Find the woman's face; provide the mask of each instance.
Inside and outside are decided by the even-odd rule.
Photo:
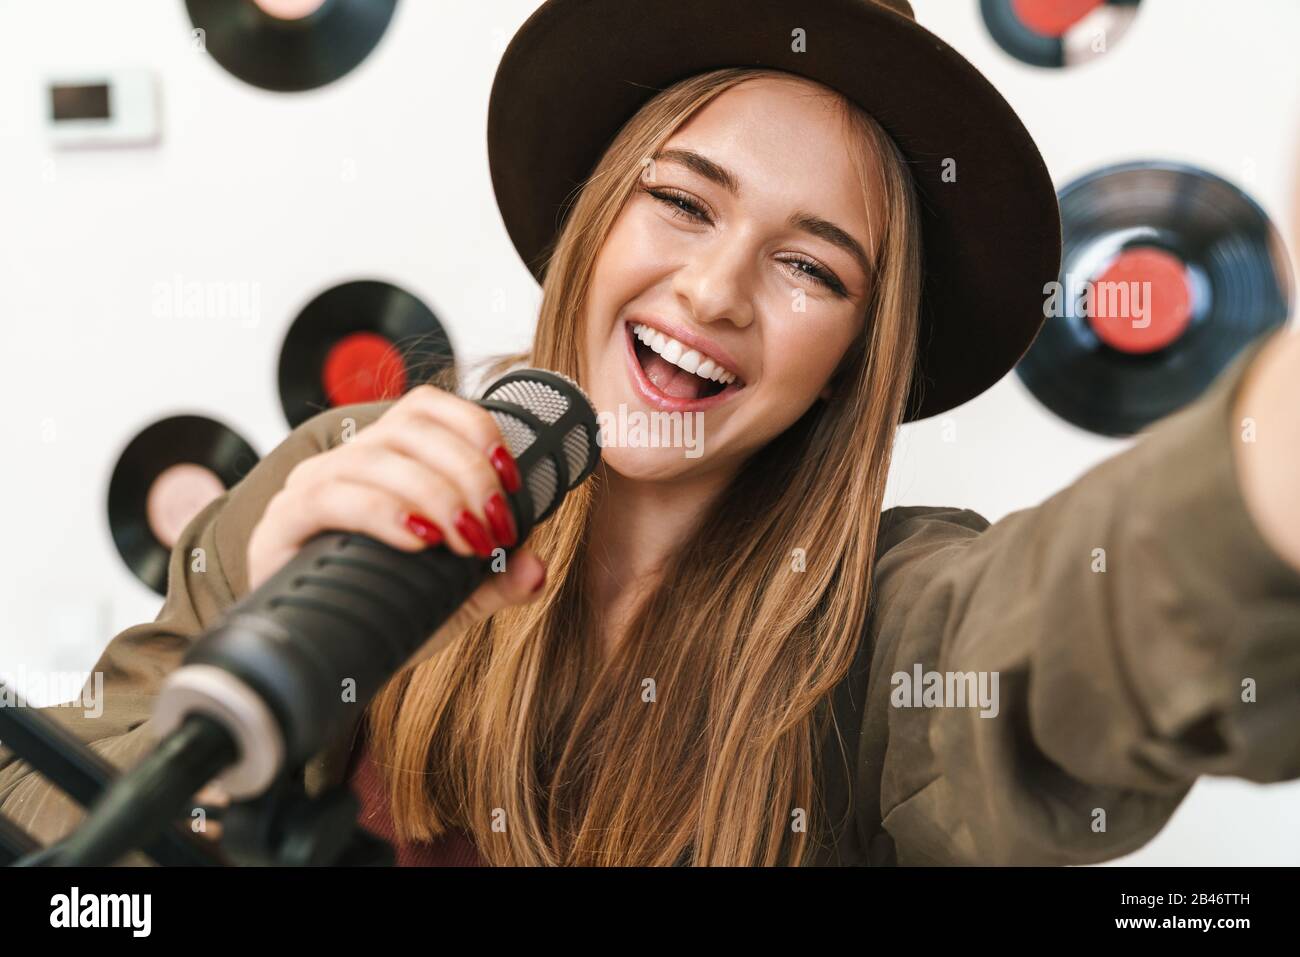
[[[586,305],[583,377],[605,425],[603,461],[626,478],[663,480],[708,470],[731,469],[796,421],[826,389],[830,376],[861,327],[883,211],[875,176],[870,177],[865,201],[841,118],[825,88],[800,79],[760,78],[741,83],[715,98],[678,130],[647,165],[598,255]],[[652,446],[651,432],[694,443],[694,448]],[[659,429],[677,419],[682,431]],[[652,346],[643,345],[636,333],[652,338]]]

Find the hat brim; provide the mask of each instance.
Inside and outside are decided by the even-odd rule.
[[[1044,284],[1057,279],[1061,250],[1060,216],[1051,177],[1034,142],[1009,104],[975,67],[940,39],[905,16],[867,0],[826,0],[796,5],[783,0],[639,0],[633,4],[601,0],[549,0],[522,25],[503,54],[491,91],[487,129],[490,172],[503,223],[522,260],[541,283],[545,257],[580,187],[620,128],[654,95],[681,79],[722,67],[762,67],[789,71],[837,90],[869,112],[892,137],[909,163],[921,205],[924,273],[917,375],[908,404],[907,420],[931,417],[975,397],[1010,371],[1032,343],[1044,320]],[[805,30],[807,53],[791,50],[794,29]]]

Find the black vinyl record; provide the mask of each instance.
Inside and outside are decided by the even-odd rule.
[[[306,305],[293,322],[281,348],[278,377],[280,397],[287,421],[293,428],[329,407],[395,398],[434,375],[450,371],[454,377],[454,359],[451,341],[436,315],[420,299],[404,289],[382,281],[356,280],[327,289]]]
[[[1285,322],[1291,308],[1292,282],[1282,241],[1264,211],[1240,189],[1220,177],[1190,166],[1163,162],[1137,162],[1104,168],[1072,182],[1059,192],[1064,242],[1056,297],[1045,294],[1046,323],[1017,368],[1017,374],[1038,400],[1061,418],[1089,431],[1111,436],[1128,436],[1196,399],[1247,343]],[[1131,310],[1115,306],[1131,293]]]
[[[278,92],[298,92],[320,87],[337,80],[356,67],[377,46],[392,18],[397,0],[324,0],[314,11],[293,19],[274,16],[253,0],[185,0],[193,26],[203,31],[202,39],[208,53],[228,72],[251,85]]]
[[[160,594],[166,595],[168,563],[173,544],[159,538],[159,521],[154,509],[158,506],[159,482],[167,473],[176,474],[177,467],[194,469],[180,481],[190,486],[190,495],[208,481],[224,490],[233,487],[256,465],[260,458],[246,440],[219,422],[197,415],[180,415],[158,420],[138,433],[122,452],[112,472],[107,498],[108,518],[113,541],[124,563],[144,584]],[[187,518],[173,517],[178,530],[192,515]]]

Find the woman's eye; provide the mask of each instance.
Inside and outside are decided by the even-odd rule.
[[[658,201],[668,207],[672,215],[693,220],[708,220],[703,210],[684,194],[673,191],[665,190],[646,189],[646,192]]]
[[[792,268],[795,273],[810,278],[829,289],[837,295],[842,296],[846,295],[846,290],[834,275],[830,273],[814,261],[801,259],[784,260]],[[808,267],[807,269],[798,267]]]

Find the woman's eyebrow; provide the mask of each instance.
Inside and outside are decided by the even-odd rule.
[[[660,150],[652,159],[656,162],[676,162],[719,185],[734,197],[739,197],[739,185],[737,180],[728,170],[701,154],[692,150],[675,148]]]
[[[854,258],[867,277],[873,274],[871,262],[860,243],[843,229],[823,218],[804,211],[797,211],[788,218],[788,227],[806,232],[842,249]],[[739,182],[731,172],[702,154],[692,150],[677,148],[659,150],[652,159],[657,162],[675,162],[720,186],[737,199],[740,193]]]

